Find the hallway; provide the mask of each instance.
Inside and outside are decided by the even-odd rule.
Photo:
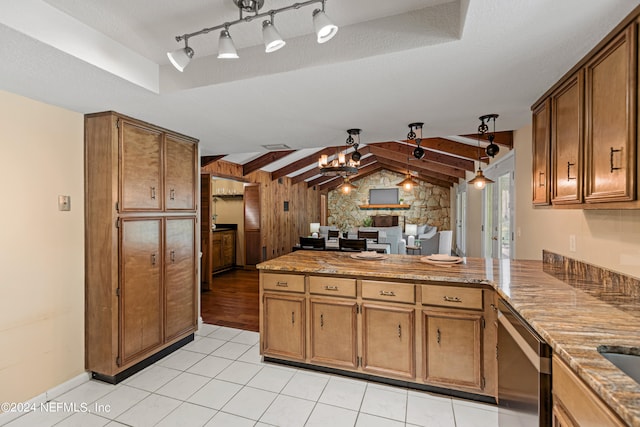
[[[236,269],[214,275],[211,290],[201,292],[201,313],[204,323],[258,332],[259,328],[259,272],[255,270],[247,270]]]

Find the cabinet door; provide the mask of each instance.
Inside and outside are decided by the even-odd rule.
[[[550,124],[551,118],[550,111],[551,100],[548,98],[533,111],[533,140],[532,144],[533,154],[532,197],[533,205],[548,205],[550,202],[550,191],[549,187],[550,179],[550,161],[551,131]]]
[[[555,400],[553,405],[552,420],[552,427],[578,427],[567,413],[565,408],[561,404],[559,401]]]
[[[350,369],[357,369],[356,359],[357,355],[357,328],[356,301],[317,299],[311,299],[310,303],[311,321],[311,343],[310,354],[311,362],[325,365],[327,364]]]
[[[637,51],[636,42],[636,24],[634,23],[603,48],[586,66],[586,167],[585,202],[632,201],[635,196],[636,146],[636,101],[637,97],[636,74]]]
[[[162,328],[163,296],[161,290],[162,260],[161,242],[162,230],[162,221],[159,217],[151,219],[122,219],[120,226],[120,262],[121,266],[119,307],[120,351],[120,367],[151,349],[163,343]]]
[[[158,211],[162,209],[162,146],[163,134],[159,131],[120,119],[119,128],[120,158],[120,212],[135,211]]]
[[[165,177],[165,206],[166,210],[196,210],[195,206],[197,161],[197,149],[196,144],[190,141],[182,140],[167,134],[165,141],[165,154],[166,158]]]
[[[425,334],[423,341],[425,346],[424,351],[425,358],[424,365],[425,382],[467,387],[482,390],[482,366],[481,315],[461,312],[435,312],[423,311],[423,330]]]
[[[298,296],[267,294],[263,294],[263,316],[264,336],[262,341],[263,349],[263,353],[267,356],[280,356],[291,359],[304,360],[305,356],[305,352],[304,348],[305,342],[305,298]]]
[[[583,142],[583,94],[584,90],[583,77],[584,71],[580,71],[567,81],[551,95],[551,102],[552,120],[551,124],[552,134],[552,170],[553,177],[552,200],[553,204],[562,204],[581,203],[582,199]]]
[[[233,266],[235,263],[235,231],[228,231],[222,233],[222,264],[226,267]]]
[[[165,340],[168,341],[182,334],[195,330],[196,322],[196,298],[195,237],[195,218],[166,218],[165,245],[165,278],[164,283],[166,303],[165,320]]]
[[[221,232],[213,232],[211,240],[211,259],[212,269],[214,272],[221,269],[223,266],[222,240],[222,236]]]
[[[415,353],[414,336],[415,332],[414,321],[415,316],[413,308],[394,306],[362,304],[363,351],[362,358],[363,370],[385,376],[389,375],[397,377],[411,378],[415,377]]]

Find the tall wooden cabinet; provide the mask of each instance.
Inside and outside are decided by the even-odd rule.
[[[147,365],[157,358],[192,339],[197,323],[196,190],[198,149],[196,140],[111,112],[86,115],[85,121],[85,365],[96,377],[115,383]]]
[[[533,109],[533,139],[532,143],[533,153],[533,168],[532,191],[533,205],[548,205],[550,202],[550,192],[549,188],[550,180],[550,161],[551,115],[550,99],[547,99]]]

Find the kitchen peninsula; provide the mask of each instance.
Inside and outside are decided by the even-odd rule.
[[[598,346],[638,346],[640,342],[640,304],[627,298],[622,306],[594,297],[538,261],[526,261],[468,258],[461,264],[445,267],[422,263],[416,256],[390,255],[384,260],[356,260],[347,253],[298,251],[260,264],[261,352],[267,359],[393,381],[424,387],[492,402],[497,395],[496,326],[497,318],[495,305],[501,297],[552,347],[554,366],[566,366],[579,384],[585,387],[590,406],[600,405],[613,421],[610,425],[640,426],[640,385],[609,362],[597,350]],[[565,425],[557,414],[554,406],[555,426]]]

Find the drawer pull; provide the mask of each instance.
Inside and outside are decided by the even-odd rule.
[[[154,187],[150,187],[151,195],[151,199],[155,200],[156,198],[156,188]]]
[[[401,338],[401,324],[398,324],[398,337]]]
[[[574,180],[577,178],[575,177],[571,177],[570,171],[572,166],[575,166],[575,163],[572,163],[568,161],[567,164],[567,181]]]
[[[437,330],[437,344],[440,344],[441,342],[441,333],[439,327]]]
[[[325,285],[324,288],[326,290],[333,291],[337,291],[339,290],[338,286],[332,285]]]
[[[276,284],[276,286],[281,287],[288,287],[288,282],[284,282],[278,281]]]
[[[156,254],[154,253],[155,254],[151,254],[151,265],[154,266],[156,265]]]
[[[324,322],[323,318],[323,314],[321,314],[320,317],[320,324],[321,328],[323,328]]]
[[[175,200],[175,193],[176,195],[175,189],[171,188],[173,189],[170,189],[170,200]]]
[[[389,296],[393,297],[397,295],[392,291],[389,291],[381,290],[379,294],[382,296]]]
[[[292,323],[293,324],[295,324],[295,312],[292,312],[292,317],[291,315]]]
[[[175,251],[173,250],[171,251],[170,252],[170,259],[172,263],[175,263],[176,258],[175,257]]]
[[[544,178],[545,172],[541,171],[539,173],[539,187],[544,187],[545,185]]]
[[[456,297],[444,296],[443,298],[445,302],[451,302],[458,303],[462,303],[462,299],[458,297]]]
[[[622,152],[622,149],[615,149],[612,147],[610,147],[610,173],[612,173],[616,170],[618,170],[623,169],[620,167],[614,167],[614,153]]]

